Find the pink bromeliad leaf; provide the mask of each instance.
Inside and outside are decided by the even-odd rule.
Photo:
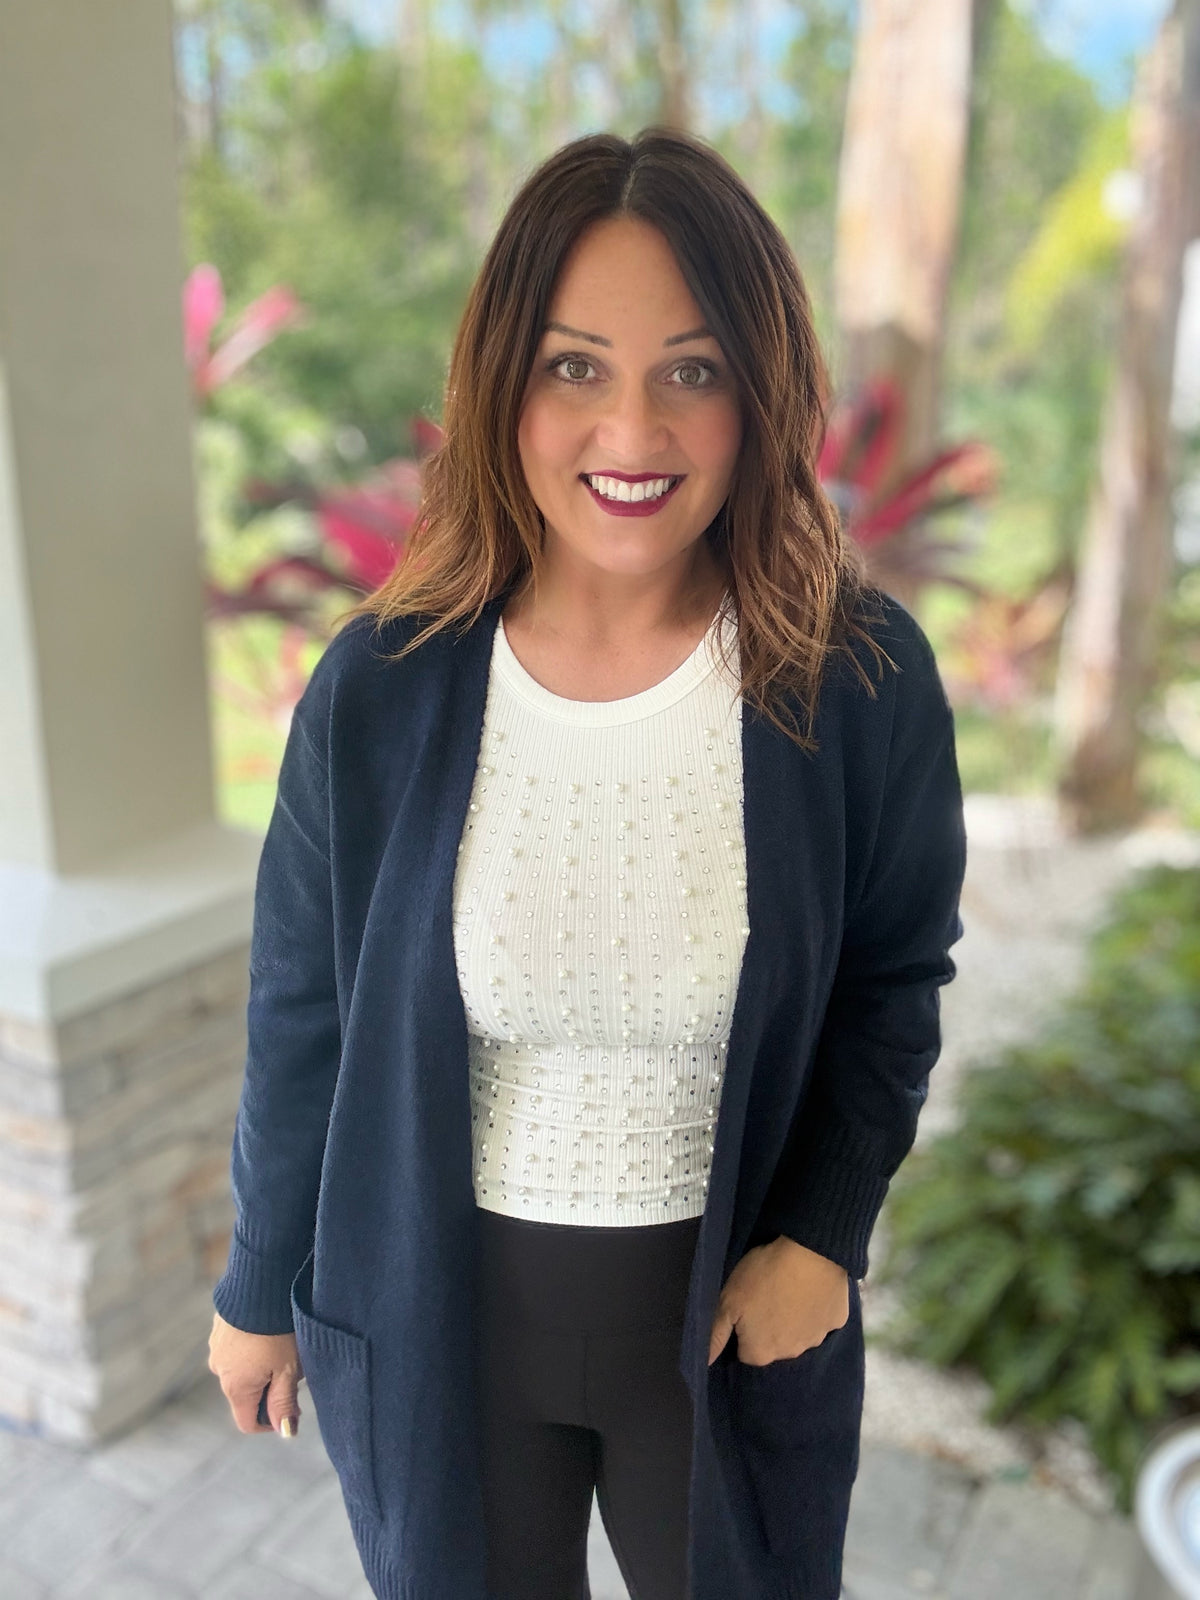
[[[189,370],[195,375],[207,362],[213,330],[224,312],[224,298],[222,281],[219,269],[208,263],[201,263],[194,268],[185,281],[183,296],[183,306],[185,341],[185,357]]]
[[[228,380],[285,328],[302,324],[305,319],[304,307],[292,291],[284,286],[278,285],[268,290],[244,309],[230,334],[213,352],[203,370],[202,392],[207,393]]]
[[[213,264],[201,263],[189,274],[184,286],[183,305],[186,358],[196,395],[202,399],[239,370],[284,328],[304,322],[304,308],[291,290],[283,286],[272,287],[243,310],[229,336],[213,351],[212,347],[213,331],[226,309],[221,274]]]

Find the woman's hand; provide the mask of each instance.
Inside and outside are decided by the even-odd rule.
[[[215,1314],[209,1341],[209,1368],[218,1378],[238,1429],[244,1433],[278,1431],[286,1437],[292,1437],[299,1426],[298,1381],[303,1375],[293,1334],[269,1335],[253,1334],[234,1327]],[[264,1424],[258,1421],[259,1404],[267,1387],[266,1410],[271,1422]]]
[[[844,1326],[849,1316],[849,1276],[843,1267],[783,1235],[768,1244],[749,1249],[733,1269],[722,1290],[710,1338],[709,1366],[721,1352],[736,1326],[738,1338],[738,1358],[749,1365],[764,1365],[776,1360],[793,1358],[821,1342],[829,1331]]]

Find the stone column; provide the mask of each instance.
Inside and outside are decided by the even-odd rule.
[[[192,413],[184,362],[171,3],[163,0],[0,0],[0,1417],[55,1437],[88,1441],[120,1429],[202,1370],[211,1281],[222,1261],[229,1224],[228,1145],[242,1063],[247,951],[259,838],[216,821],[191,446]]]

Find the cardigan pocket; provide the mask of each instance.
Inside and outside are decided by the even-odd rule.
[[[864,1385],[865,1355],[859,1286],[851,1276],[849,1317],[843,1327],[829,1331],[821,1343],[795,1357],[756,1366],[734,1359],[728,1365],[733,1422],[771,1555],[794,1559],[806,1552],[818,1564],[843,1547],[853,1483],[858,1469]]]
[[[316,1317],[311,1309],[313,1258],[311,1251],[292,1284],[291,1298],[295,1333],[301,1364],[313,1402],[322,1441],[339,1478],[348,1510],[378,1518],[380,1513],[374,1473],[370,1345],[364,1337]]]

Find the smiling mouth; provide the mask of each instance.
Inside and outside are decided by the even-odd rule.
[[[633,483],[601,474],[581,474],[580,479],[600,498],[616,503],[639,504],[663,499],[682,482],[682,475],[666,475]]]

